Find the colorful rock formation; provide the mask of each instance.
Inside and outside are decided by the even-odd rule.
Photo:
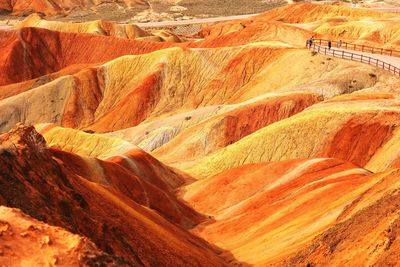
[[[34,14],[14,28],[0,31],[0,265],[166,266],[398,266],[398,235],[400,152],[400,75],[372,65],[311,52],[304,47],[309,37],[337,39],[384,48],[397,46],[400,23],[396,14],[340,6],[299,3],[283,7],[248,19],[206,25],[199,34],[190,37],[142,30],[138,26],[102,21],[75,23],[45,20]],[[63,6],[74,1],[48,2],[2,1],[0,9],[28,12],[45,6],[48,14],[68,12]],[[393,66],[400,61],[394,55],[384,57]],[[119,1],[124,7],[139,1]],[[88,8],[88,2],[80,1],[78,8]]]

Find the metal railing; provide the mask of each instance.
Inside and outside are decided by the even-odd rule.
[[[375,47],[363,45],[355,44],[344,42],[341,43],[341,44],[337,41],[331,41],[332,48],[333,47],[355,51],[359,51],[374,54],[386,55],[391,56],[400,57],[400,51]],[[318,44],[321,46],[328,46],[328,43],[331,40],[320,39],[315,39],[313,43]]]
[[[400,76],[400,68],[397,67],[389,63],[387,63],[381,60],[368,56],[342,50],[337,50],[333,48],[329,49],[330,48],[319,45],[314,42],[312,46],[307,48],[313,51],[322,54],[326,55],[359,62],[368,64],[382,69],[390,72],[395,75]]]

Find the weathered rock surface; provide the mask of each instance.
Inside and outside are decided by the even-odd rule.
[[[3,266],[20,266],[24,265],[35,266],[130,266],[135,266],[125,259],[121,257],[112,256],[101,251],[89,240],[85,237],[80,236],[67,231],[59,227],[50,226],[31,217],[18,210],[0,206],[0,252],[1,250],[0,263]]]

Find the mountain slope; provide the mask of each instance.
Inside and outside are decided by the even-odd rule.
[[[66,228],[67,230],[87,236],[103,251],[124,257],[137,266],[162,265],[171,262],[178,266],[197,265],[211,266],[224,265],[223,261],[209,245],[181,228],[171,223],[153,211],[137,203],[112,186],[87,180],[81,176],[79,172],[72,172],[64,167],[74,159],[66,155],[56,156],[60,154],[48,149],[42,136],[36,133],[33,128],[18,127],[14,131],[0,136],[1,144],[0,204],[18,208],[35,218],[50,224]]]

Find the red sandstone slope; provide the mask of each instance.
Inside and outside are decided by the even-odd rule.
[[[133,266],[126,260],[121,257],[112,256],[101,251],[88,239],[71,233],[61,228],[48,225],[42,222],[38,221],[18,210],[0,206],[0,249],[1,253],[0,260],[0,265],[12,267],[23,266],[91,266]]]
[[[55,158],[65,163],[65,169],[71,176],[76,175],[85,179],[114,188],[141,205],[154,209],[167,219],[184,227],[191,228],[203,218],[178,200],[174,194],[174,190],[192,180],[177,173],[154,158],[142,150],[127,143],[118,144],[118,140],[104,137],[100,137],[75,130],[51,126],[44,127],[41,131]],[[104,154],[96,154],[96,147],[101,149],[103,145],[105,148]],[[71,140],[79,140],[77,143]],[[126,150],[120,153],[120,149]],[[115,153],[111,152],[115,149]]]
[[[7,85],[0,86],[0,100],[2,100],[19,94],[28,91],[45,84],[57,79],[63,76],[69,75],[73,75],[78,73],[84,69],[88,68],[90,72],[91,64],[78,64],[76,65],[72,65],[69,67],[65,68],[60,71],[41,76],[37,78],[20,82]]]
[[[0,47],[3,52],[0,56],[0,85],[20,82],[58,71],[71,65],[78,64],[91,64],[104,62],[126,54],[141,54],[146,53],[170,46],[167,42],[165,44],[122,39],[118,38],[110,38],[89,34],[65,33],[55,32],[38,28],[24,28],[16,31],[0,31]]]
[[[155,212],[140,205],[114,187],[90,181],[67,169],[63,166],[69,165],[73,158],[66,157],[67,162],[61,160],[67,155],[58,155],[47,149],[43,138],[31,128],[18,127],[15,131],[1,136],[0,168],[2,171],[0,177],[0,204],[18,208],[33,217],[53,225],[60,226],[77,233],[87,236],[101,249],[105,252],[124,257],[136,265],[164,265],[172,261],[177,266],[199,265],[204,266],[220,266],[225,264],[217,255],[215,251],[206,243],[164,219]]]
[[[198,226],[195,231],[207,240],[228,250],[238,259],[259,266],[267,266],[284,262],[290,254],[300,250],[299,255],[292,259],[287,266],[305,266],[309,262],[314,262],[319,266],[332,266],[331,258],[339,261],[335,266],[344,265],[347,258],[354,262],[359,262],[354,256],[364,252],[373,253],[373,244],[379,244],[373,236],[381,234],[380,230],[389,224],[398,209],[394,203],[385,208],[381,206],[392,198],[386,193],[399,188],[398,172],[389,175],[374,175],[349,163],[334,159],[316,158],[307,160],[296,160],[246,165],[221,173],[213,177],[193,183],[182,190],[182,197],[199,211],[212,216],[213,220]],[[362,211],[365,215],[361,218],[355,213],[362,208],[381,198],[379,206],[383,209],[376,213],[376,206],[367,211]],[[374,255],[383,261],[385,256],[396,257],[395,247],[387,251],[380,249]],[[306,250],[302,250],[315,237],[330,227],[334,227],[310,245]],[[397,238],[397,231],[389,234],[393,239]],[[343,225],[340,222],[346,218],[350,220]],[[370,231],[369,239],[363,236]],[[379,224],[382,228],[371,230]],[[367,262],[365,256],[360,262]],[[365,228],[370,220],[372,225]],[[362,243],[355,240],[363,240]]]
[[[201,46],[208,46],[213,47],[242,45],[251,43],[264,42],[274,44],[278,46],[286,46],[303,47],[306,41],[312,34],[312,32],[276,21],[270,20],[265,20],[263,14],[261,16],[246,20],[221,23],[203,27],[199,35],[206,39],[196,45]]]
[[[350,264],[356,266],[399,266],[400,259],[399,256],[399,207],[400,203],[399,188],[399,169],[374,176],[379,177],[377,183],[347,206],[337,220],[337,224],[331,227],[290,257],[281,262],[278,266],[299,266],[308,264],[312,266],[341,266]]]
[[[75,64],[88,64],[101,63],[127,54],[142,54],[173,46],[206,48],[245,45],[250,43],[265,42],[284,47],[290,46],[303,47],[306,39],[311,33],[305,30],[275,22],[266,23],[262,20],[249,21],[220,24],[204,29],[204,40],[197,42],[188,42],[184,44],[145,42],[147,41],[126,40],[119,38],[109,38],[92,34],[84,34],[76,32],[60,32],[37,28],[24,28],[12,31],[0,31],[0,47],[2,51],[0,58],[0,86],[2,85],[24,81],[54,72]],[[236,25],[242,25],[236,29]]]

